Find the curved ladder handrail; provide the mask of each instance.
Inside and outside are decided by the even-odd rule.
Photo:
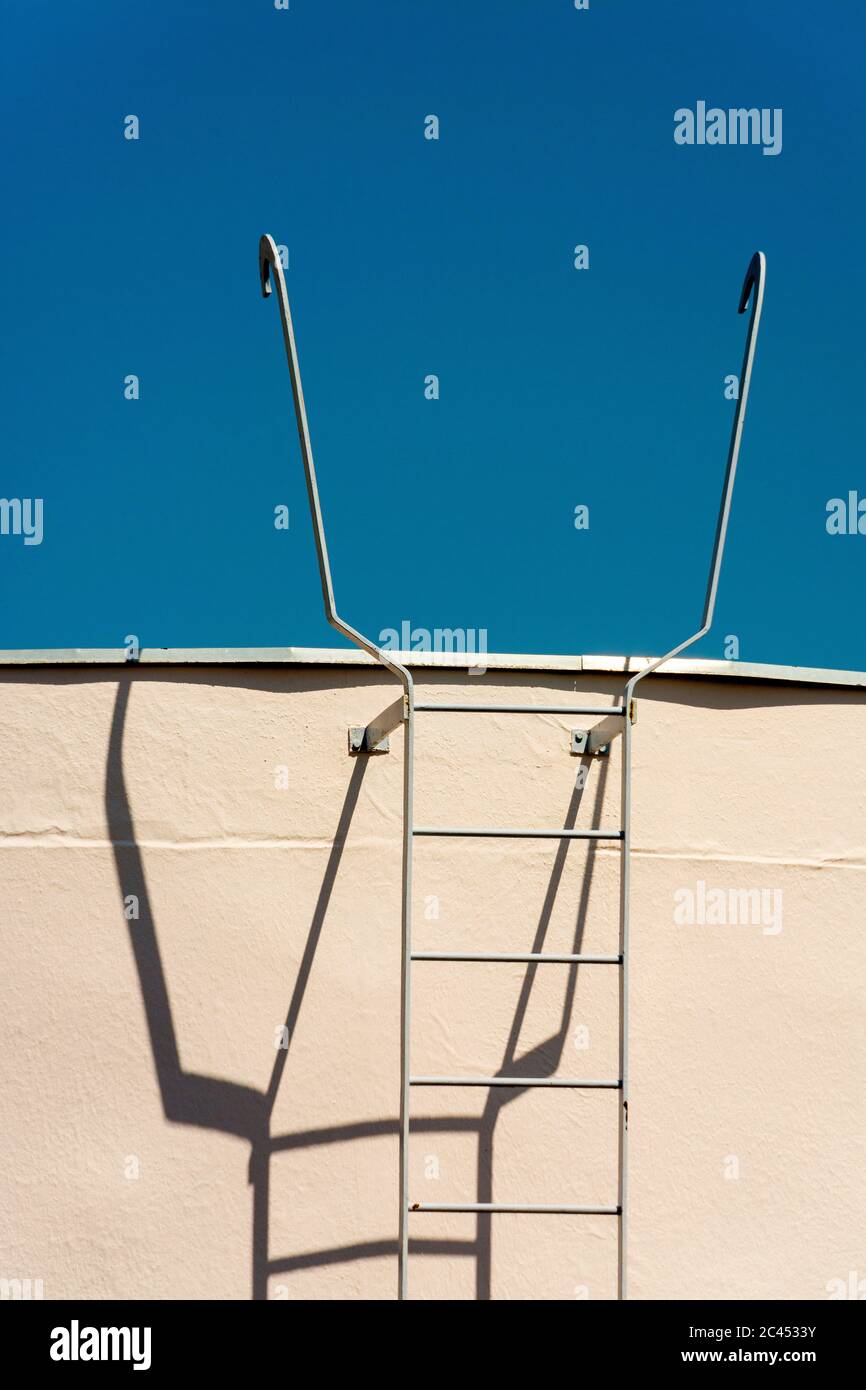
[[[272,280],[276,283],[284,341],[292,388],[296,419],[310,506],[326,618],[330,625],[380,663],[399,679],[403,687],[403,715],[404,729],[401,942],[401,1052],[399,1149],[400,1185],[398,1299],[407,1298],[408,1232],[408,1169],[410,1082],[408,1066],[411,1013],[410,965],[414,770],[414,717],[415,707],[413,678],[405,666],[385,655],[378,646],[339,616],[336,607],[293,326],[283,270],[273,237],[266,234],[261,237],[259,245],[259,271],[263,298],[270,297]]]
[[[271,297],[271,280],[276,282],[283,335],[292,388],[296,419],[309,500],[326,618],[330,625],[379,662],[400,679],[408,693],[412,687],[412,676],[404,666],[386,656],[376,644],[339,616],[336,607],[323,520],[292,320],[283,271],[276,245],[271,235],[262,235],[259,245],[259,269],[263,298]]]
[[[712,625],[738,461],[763,302],[767,259],[762,252],[756,252],[749,263],[739,301],[738,314],[744,313],[751,297],[752,309],[747,333],[736,409],[733,423],[702,622],[699,630],[662,656],[653,660],[631,678],[625,687],[624,702],[629,715],[635,686],[638,682],[707,634]]]
[[[738,399],[732,430],[701,628],[664,655],[651,661],[628,681],[623,696],[624,715],[620,728],[623,740],[621,755],[621,796],[622,836],[620,848],[620,922],[619,951],[621,963],[619,982],[619,1048],[621,1085],[618,1148],[618,1204],[621,1215],[618,1255],[618,1296],[622,1301],[628,1298],[628,1126],[630,1083],[629,1011],[629,979],[631,812],[631,758],[634,716],[634,691],[638,682],[697,641],[708,632],[712,624],[749,389],[763,299],[766,263],[763,253],[757,251],[748,266],[737,312],[744,313],[751,294],[752,308],[745,346]]]

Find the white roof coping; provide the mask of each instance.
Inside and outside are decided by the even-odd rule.
[[[363,651],[349,648],[266,647],[262,648],[143,648],[137,663],[128,663],[126,648],[86,648],[0,651],[0,667],[37,666],[110,666],[132,664],[147,666],[226,665],[255,666],[374,666],[378,663]],[[866,672],[694,658],[675,658],[667,662],[657,675],[865,688]],[[647,665],[652,658],[645,656],[586,655],[576,656],[493,653],[479,654],[486,670],[539,671],[575,673],[631,674]],[[468,663],[467,654],[412,651],[387,653],[414,669],[464,670],[479,659],[474,655]]]

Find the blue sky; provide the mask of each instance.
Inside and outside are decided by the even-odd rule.
[[[746,321],[735,313],[742,276],[754,249],[768,256],[765,308],[715,629],[698,650],[717,657],[736,633],[741,660],[866,668],[866,535],[828,536],[827,500],[866,492],[864,453],[865,8],[854,0],[730,0],[725,5],[559,0],[292,0],[286,12],[266,0],[131,4],[12,0],[5,6],[1,94],[7,145],[0,261],[5,305],[2,497],[44,499],[42,545],[0,535],[0,647],[120,646],[130,632],[152,646],[339,645],[324,622],[275,304],[259,297],[256,252],[262,231],[289,247],[289,283],[340,611],[374,638],[389,626],[486,628],[491,651],[660,652],[698,626],[732,413],[723,379],[739,370]],[[673,112],[697,104],[783,109],[783,150],[773,157],[754,146],[677,146]],[[272,525],[277,504],[291,508],[288,532]],[[589,246],[589,270],[574,269],[575,244]],[[124,400],[124,378],[140,377],[140,399]],[[440,118],[439,141],[423,139],[428,114]],[[576,505],[590,507],[589,530],[573,527]],[[139,116],[140,139],[124,139],[126,115]],[[439,376],[440,399],[424,399],[427,375]]]

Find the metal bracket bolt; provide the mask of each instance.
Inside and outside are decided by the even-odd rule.
[[[610,745],[606,744],[597,748],[592,747],[590,743],[591,730],[579,729],[571,729],[571,755],[584,756],[588,754],[594,756],[608,756],[610,752]]]

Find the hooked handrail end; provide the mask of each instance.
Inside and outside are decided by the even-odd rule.
[[[762,282],[765,270],[766,260],[763,252],[756,251],[749,264],[744,280],[739,303],[738,314],[744,313],[748,305],[753,286],[758,291]]]
[[[261,236],[259,244],[259,268],[262,294],[265,299],[270,296],[272,288],[270,281],[270,265],[275,264],[277,253],[275,243],[270,235],[266,234]]]

